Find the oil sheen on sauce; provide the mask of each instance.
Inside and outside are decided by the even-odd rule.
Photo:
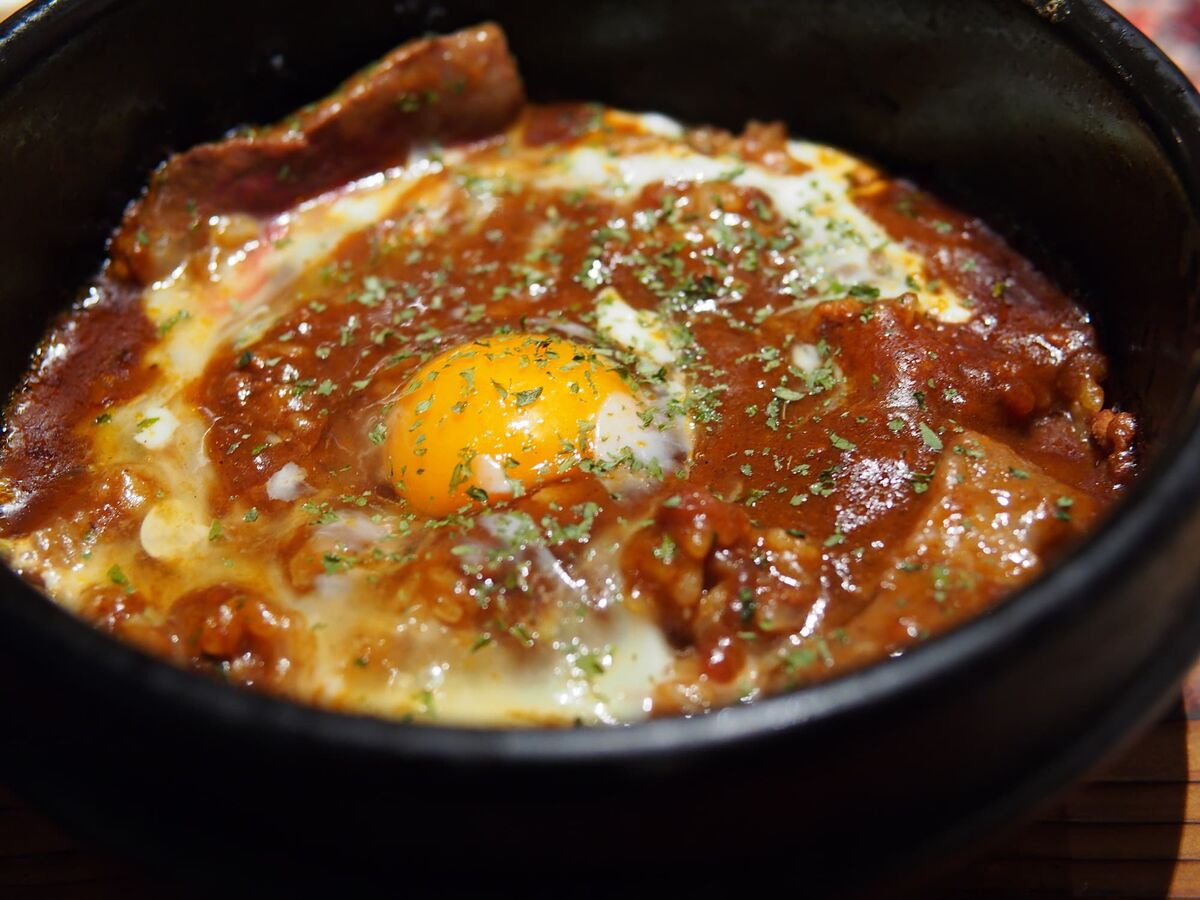
[[[751,123],[740,136],[592,105],[527,105],[500,31],[486,26],[405,46],[322,102],[271,128],[197,148],[166,163],[114,238],[111,261],[81,302],[50,330],[8,411],[1,469],[0,548],[9,564],[69,610],[148,651],[240,684],[337,709],[447,723],[540,725],[625,722],[749,702],[895,656],[970,618],[1035,576],[1111,504],[1134,472],[1134,418],[1104,405],[1105,364],[1084,311],[980,223],[843,152],[788,138],[781,126]]]

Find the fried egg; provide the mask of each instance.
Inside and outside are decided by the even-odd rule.
[[[213,216],[214,245],[202,266],[193,260],[146,288],[141,301],[158,335],[145,356],[157,375],[141,394],[110,410],[91,438],[97,459],[117,471],[138,473],[151,486],[127,512],[134,526],[91,543],[65,567],[53,559],[45,533],[6,544],[6,555],[23,572],[39,574],[64,604],[80,610],[98,585],[145,594],[156,622],[179,591],[227,581],[250,585],[308,623],[313,650],[293,668],[289,693],[322,703],[378,713],[474,724],[633,720],[653,713],[657,687],[671,678],[675,650],[647,611],[633,609],[617,553],[636,523],[621,521],[570,559],[520,503],[595,479],[612,497],[667,496],[693,464],[697,438],[690,339],[672,312],[607,281],[602,266],[584,256],[582,272],[557,273],[581,299],[568,315],[526,317],[521,307],[558,290],[540,244],[570,238],[552,204],[528,239],[524,262],[508,266],[524,280],[520,290],[491,282],[488,295],[452,294],[417,276],[438,270],[438,242],[453,228],[500,247],[511,236],[488,220],[520,186],[620,205],[647,187],[726,184],[762,192],[805,238],[802,253],[775,260],[798,309],[845,295],[846,285],[868,284],[883,300],[914,292],[920,308],[943,322],[964,322],[972,311],[947,288],[931,288],[925,260],[894,241],[854,203],[847,174],[862,163],[833,149],[792,141],[787,150],[809,170],[791,175],[688,146],[684,127],[666,117],[605,111],[612,146],[572,146],[560,153],[522,147],[519,125],[505,138],[513,152],[484,146],[415,151],[406,164],[312,199],[268,220]],[[210,438],[217,421],[194,401],[194,387],[221,352],[247,353],[306,308],[324,316],[337,302],[347,305],[342,330],[317,347],[325,356],[366,354],[403,334],[404,348],[355,381],[301,375],[301,351],[317,339],[301,325],[276,339],[282,349],[260,360],[278,379],[291,415],[265,436],[242,436],[217,453]],[[479,635],[464,635],[456,613],[422,611],[427,598],[395,588],[389,567],[424,566],[429,544],[467,519],[478,527],[482,555],[467,547],[460,558],[476,566],[506,552],[517,560],[515,581],[539,584],[538,602],[567,623],[553,633],[525,634],[521,623],[485,622]],[[338,255],[356,241],[375,250],[393,240],[422,269],[387,298],[403,312],[370,328],[361,325],[384,289],[330,300],[349,277]],[[343,457],[321,468],[290,434],[325,420]],[[250,456],[260,481],[243,496],[222,489],[221,470],[240,454]],[[371,416],[343,420],[306,400],[361,396]],[[478,310],[452,323],[450,337],[409,325],[450,306]],[[371,484],[351,495],[340,489],[335,475],[363,462]],[[797,344],[790,353],[799,374],[822,363],[814,346]],[[469,612],[487,602],[484,588],[452,585]],[[484,255],[451,262],[497,279]],[[616,217],[609,224],[615,240],[647,223]],[[696,296],[686,314],[716,309],[712,296]],[[246,409],[260,400],[247,386]]]
[[[626,451],[641,465],[671,466],[680,448],[656,427],[653,399],[598,349],[564,338],[533,334],[505,334],[454,347],[425,362],[408,381],[393,408],[386,451],[390,476],[407,504],[426,515],[442,516],[504,501],[584,470],[598,473],[615,466]]]

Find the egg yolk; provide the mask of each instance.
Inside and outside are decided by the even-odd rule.
[[[408,381],[391,415],[386,450],[392,479],[401,495],[418,512],[441,517],[461,509],[518,496],[535,486],[565,477],[593,456],[597,421],[606,402],[617,401],[623,409],[636,408],[632,393],[612,363],[585,344],[543,335],[515,334],[483,339],[447,350],[422,365]]]

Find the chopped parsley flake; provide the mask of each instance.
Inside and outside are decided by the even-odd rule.
[[[844,451],[852,451],[856,449],[856,444],[842,437],[835,433],[831,432],[829,436],[830,442],[835,448]]]
[[[669,565],[673,563],[675,558],[677,547],[676,542],[671,538],[669,534],[664,533],[659,546],[654,549],[653,553],[654,557]]]
[[[934,430],[924,421],[919,424],[919,430],[923,441],[927,446],[936,451],[941,451],[943,448],[943,442]]]
[[[520,391],[515,395],[517,407],[524,407],[532,404],[542,395],[543,389],[541,386],[531,389]]]
[[[157,333],[160,338],[165,336],[178,324],[191,316],[187,309],[182,309],[177,311],[158,325]]]
[[[1073,498],[1066,496],[1060,496],[1056,501],[1056,508],[1055,515],[1058,520],[1065,521],[1071,521],[1072,517],[1071,509],[1074,504]]]

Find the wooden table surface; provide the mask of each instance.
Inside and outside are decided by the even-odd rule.
[[[957,898],[1065,897],[1143,897],[1200,898],[1200,668],[1192,670],[1176,709],[1121,759],[944,883],[934,895]],[[80,841],[0,784],[0,898],[7,900],[152,900],[189,896],[181,885],[155,880],[134,863]],[[1117,0],[1114,4],[1155,37],[1195,77],[1200,76],[1200,0]],[[21,3],[0,0],[0,19]]]
[[[1047,896],[1200,898],[1200,663],[1191,670],[1174,710],[1114,763],[1077,788],[993,850],[952,878],[946,887],[949,896],[966,898]]]

